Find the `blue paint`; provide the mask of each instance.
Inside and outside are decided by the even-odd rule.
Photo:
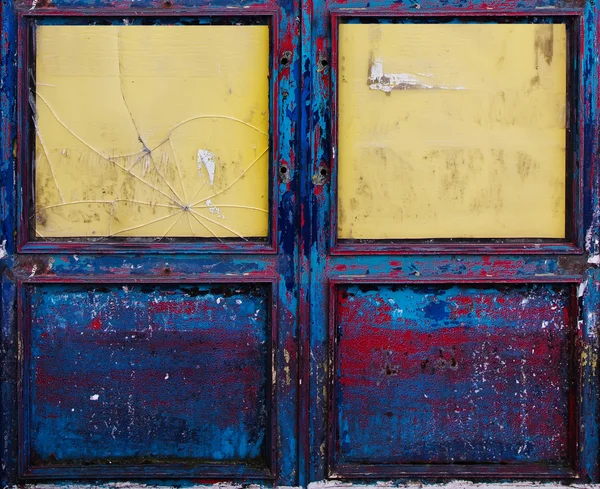
[[[31,386],[29,432],[31,465],[106,463],[177,461],[248,463],[268,468],[267,440],[270,429],[266,419],[270,348],[268,317],[269,307],[268,288],[256,286],[195,287],[114,285],[109,287],[52,285],[28,287],[27,297],[32,319],[30,364]]]
[[[439,321],[448,317],[447,305],[446,302],[437,300],[434,302],[430,302],[423,310],[424,315],[429,318],[434,319]]]

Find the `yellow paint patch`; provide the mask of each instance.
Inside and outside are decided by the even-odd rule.
[[[39,26],[37,30],[36,95],[35,230],[39,237],[127,236],[216,237],[264,237],[268,235],[269,89],[269,34],[267,26]]]
[[[343,239],[444,238],[506,238],[510,237],[565,238],[565,176],[566,30],[564,25],[503,24],[385,25],[341,24],[339,46],[338,237]]]

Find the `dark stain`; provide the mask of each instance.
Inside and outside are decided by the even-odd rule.
[[[541,24],[536,26],[535,39],[534,45],[536,53],[536,70],[539,65],[539,54],[543,55],[547,64],[551,66],[553,58],[553,47],[554,41],[553,24]]]
[[[524,179],[529,176],[531,170],[535,165],[534,161],[530,155],[521,151],[517,152],[517,171],[520,177]]]
[[[385,366],[385,372],[386,376],[394,376],[398,375],[398,368],[387,363]]]
[[[558,266],[562,269],[567,273],[577,275],[584,275],[588,269],[589,265],[587,261],[587,255],[567,255],[558,257]]]
[[[45,210],[43,209],[39,209],[36,213],[36,220],[39,226],[44,227],[46,226],[47,222],[47,214]]]
[[[371,291],[375,291],[375,292],[379,291],[379,286],[374,284],[361,284],[357,286],[361,292],[366,293]]]

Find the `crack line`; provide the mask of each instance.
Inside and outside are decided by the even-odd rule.
[[[194,116],[176,124],[169,132],[167,137],[160,145],[164,144],[172,135],[175,130],[184,125],[195,120],[204,119],[224,119],[234,121],[242,124],[268,137],[268,133],[266,133],[257,127],[242,120],[231,116],[215,115],[200,115],[198,116]]]
[[[199,188],[197,190],[194,195],[190,200],[193,201],[197,196],[205,185],[206,183],[206,181],[203,181]],[[194,207],[194,205],[189,206],[192,207]]]
[[[216,208],[224,207],[237,208],[254,210],[263,212],[264,213],[268,213],[268,210],[256,207],[250,206],[239,205],[219,204],[213,204],[210,206],[199,206],[201,205],[193,206],[189,206],[192,208],[204,209],[208,210],[213,207],[218,207]]]
[[[193,215],[197,215],[199,217],[215,224],[227,230],[233,234],[234,234],[245,241],[247,241],[247,239],[243,236],[227,226],[224,225],[218,222],[207,217],[202,215],[190,208],[189,210]]]
[[[43,151],[44,155],[49,166],[50,172],[53,179],[62,203],[66,201],[62,193],[55,175],[54,170],[49,157],[49,153],[47,150],[39,129],[37,122],[37,114],[35,110],[35,105],[32,94],[29,94],[28,100],[32,111],[32,119],[35,131]]]
[[[185,202],[188,202],[187,197],[187,193],[184,184],[183,180],[182,175],[176,154],[170,138],[169,139],[168,143],[171,150],[178,174],[180,183],[183,193]]]
[[[191,234],[195,237],[196,236],[193,230],[190,218],[190,216],[189,211],[186,215],[188,222]]]
[[[137,204],[141,204],[150,206],[165,207],[176,209],[180,209],[180,206],[165,204],[147,202],[135,200],[125,199],[116,199],[114,200],[82,200],[66,202],[61,203],[43,207],[37,210],[44,210],[52,208],[61,207],[76,204],[96,203],[101,204],[111,204],[113,205],[117,202],[128,202]]]
[[[129,105],[126,99],[124,91],[124,82],[122,74],[121,44],[121,28],[117,26],[117,34],[116,38],[117,50],[117,58],[120,90],[123,102],[129,114],[132,123],[134,127],[138,137],[138,139],[142,145],[144,150],[150,151],[143,138],[138,127]]]
[[[140,225],[121,230],[109,235],[109,237],[118,235],[119,234],[141,228],[166,219],[173,217],[182,212],[183,212],[183,210],[179,210],[178,212],[165,216],[156,219]]]
[[[71,134],[78,140],[87,147],[107,162],[112,164],[123,171],[166,197],[174,203],[180,205],[177,201],[167,194],[149,183],[109,158],[89,144],[70,129],[57,115],[43,96],[37,91],[36,94],[44,103],[57,121]]]
[[[155,170],[162,179],[163,181],[175,196],[175,197],[180,205],[183,206],[183,202],[182,200],[178,194],[169,183],[165,177],[160,171],[157,164],[156,163],[152,154],[153,153],[149,153],[148,156],[151,161],[153,166]]]
[[[194,219],[207,230],[221,243],[223,243],[222,239],[217,236],[211,229],[196,217],[194,211],[191,211],[191,214]],[[191,227],[191,222],[190,225]]]
[[[121,96],[130,118],[130,120],[136,132],[138,139],[142,145],[144,150],[155,168],[157,173],[173,193],[180,204],[184,204],[181,199],[171,186],[164,176],[160,171],[157,166],[152,153],[143,137],[125,96],[124,81],[122,73],[123,67],[122,68],[121,45],[121,28],[117,28],[117,34],[116,38],[117,48],[117,58],[119,78],[119,83]],[[132,165],[129,170],[134,166]]]
[[[178,217],[173,223],[165,232],[162,237],[166,237],[167,235],[172,229],[179,221],[181,218],[183,214],[180,212]]]
[[[36,133],[44,154],[45,158],[50,170],[51,175],[59,195],[62,203],[65,203],[66,201],[58,184],[58,182],[54,172],[54,170],[48,155],[48,152],[42,139],[38,129],[36,123],[34,123]]]

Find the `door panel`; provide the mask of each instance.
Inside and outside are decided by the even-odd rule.
[[[575,415],[576,392],[571,391],[571,380],[575,374],[571,360],[574,334],[573,288],[570,284],[462,285],[428,284],[395,285],[352,284],[335,285],[335,311],[332,337],[336,338],[333,380],[335,417],[331,442],[336,473],[356,471],[360,465],[384,464],[463,463],[567,464],[574,453],[569,424]],[[544,405],[543,412],[535,412],[538,405]]]
[[[264,238],[268,237],[269,164],[269,29],[268,25],[140,26],[39,25],[35,31],[35,108],[36,112],[35,233],[39,238],[77,237],[164,237],[231,238]]]
[[[273,349],[272,318],[272,284],[127,284],[66,284],[38,283],[25,285],[22,290],[23,309],[27,320],[21,327],[24,340],[24,408],[22,461],[24,475],[57,476],[76,472],[83,475],[122,472],[150,474],[153,470],[167,471],[169,464],[179,463],[185,474],[212,472],[218,475],[248,473],[269,475],[274,424],[271,414],[271,357]]]
[[[0,194],[2,297],[1,473],[3,487],[30,482],[119,481],[167,486],[216,482],[305,487],[311,482],[438,481],[444,479],[599,481],[597,336],[599,241],[597,10],[593,2],[570,0],[392,2],[388,0],[208,0],[139,0],[133,5],[100,0],[7,0],[2,7]]]
[[[565,24],[375,24],[339,23],[338,96],[338,240],[359,239],[500,238],[565,238],[566,106],[566,75],[567,41]]]

